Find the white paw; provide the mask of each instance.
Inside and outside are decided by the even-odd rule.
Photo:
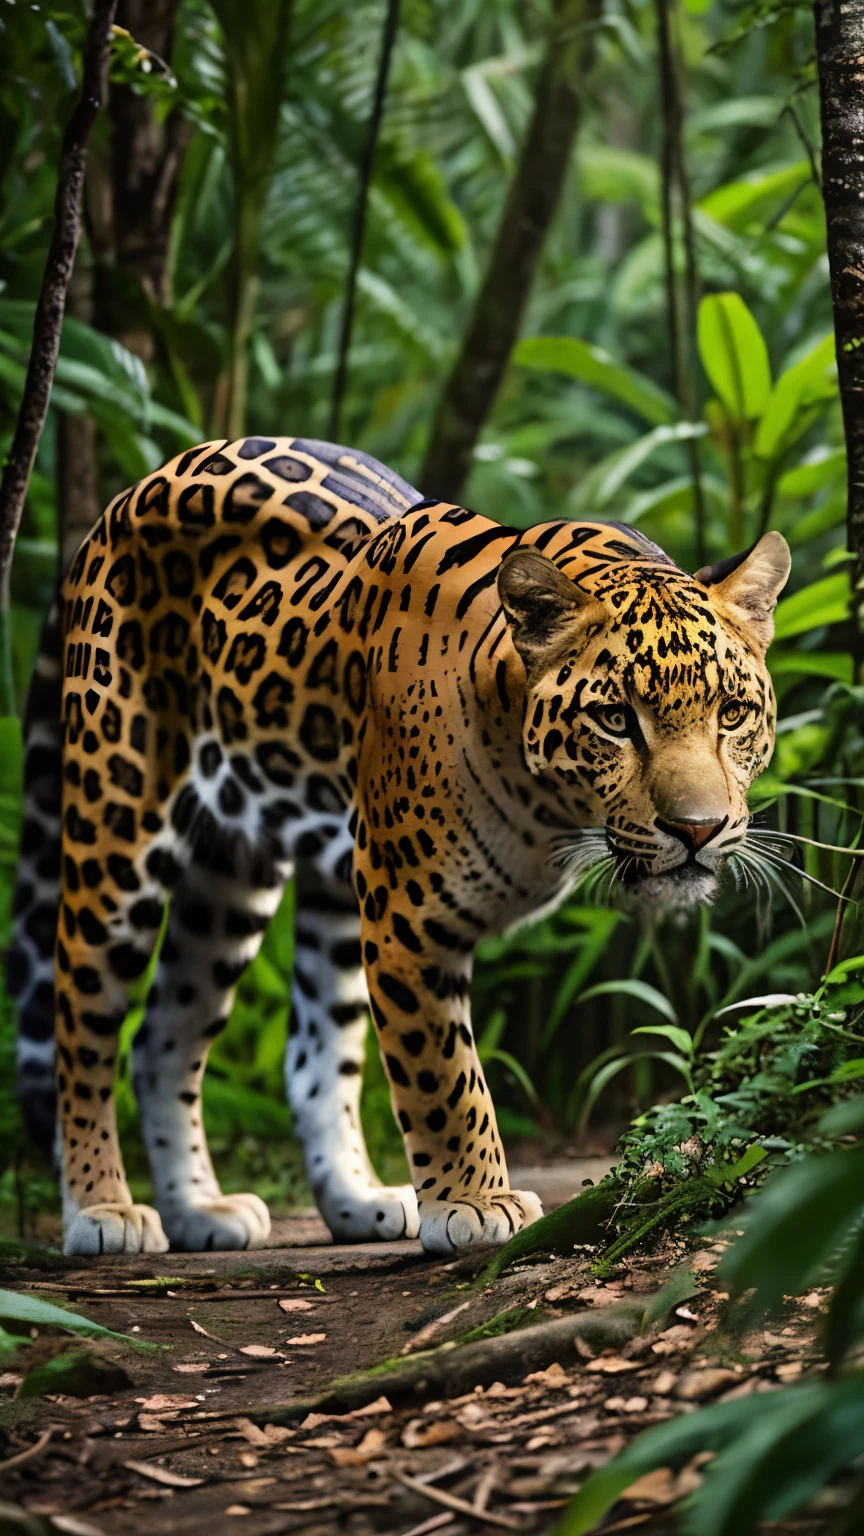
[[[476,1245],[501,1245],[515,1233],[542,1216],[542,1205],[533,1192],[502,1190],[490,1194],[468,1195],[462,1200],[423,1203],[420,1212],[420,1237],[425,1252],[448,1256]]]
[[[416,1195],[411,1185],[397,1187],[372,1187],[335,1196],[329,1193],[319,1202],[319,1209],[335,1241],[347,1243],[365,1241],[392,1241],[404,1238],[416,1238],[420,1229]]]
[[[64,1230],[63,1252],[66,1256],[81,1255],[159,1253],[166,1252],[169,1245],[157,1211],[146,1205],[112,1203],[103,1203],[84,1208],[69,1219]]]
[[[163,1220],[173,1250],[195,1252],[201,1251],[258,1249],[265,1246],[270,1233],[271,1226],[268,1208],[258,1196],[252,1193],[239,1193],[230,1195],[222,1195],[199,1204],[164,1209]]]

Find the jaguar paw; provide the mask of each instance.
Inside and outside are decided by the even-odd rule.
[[[63,1251],[66,1256],[97,1256],[103,1254],[130,1254],[167,1252],[169,1245],[159,1215],[155,1209],[145,1205],[113,1203],[102,1203],[83,1208],[73,1215],[64,1226]]]
[[[467,1195],[461,1200],[422,1202],[420,1208],[420,1237],[425,1252],[450,1256],[474,1246],[503,1244],[515,1233],[542,1216],[542,1206],[537,1196],[531,1192],[502,1190],[478,1195]]]
[[[410,1185],[399,1187],[370,1186],[335,1195],[329,1194],[320,1201],[321,1212],[335,1241],[345,1243],[368,1241],[391,1241],[418,1237],[419,1219],[415,1192]]]
[[[256,1249],[265,1247],[271,1228],[269,1210],[259,1196],[252,1193],[237,1193],[177,1207],[162,1214],[172,1249],[189,1252]]]

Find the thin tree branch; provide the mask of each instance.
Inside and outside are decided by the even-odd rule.
[[[359,185],[352,226],[350,262],[340,330],[337,366],[333,384],[329,428],[329,438],[335,442],[339,436],[342,408],[347,381],[348,365],[356,301],[356,296],[366,225],[370,189],[376,151],[382,123],[392,57],[399,22],[400,0],[387,0],[374,96],[359,168]]]
[[[59,164],[52,234],[34,321],[33,342],[11,451],[0,484],[0,713],[11,713],[14,706],[9,638],[9,604],[12,557],[32,469],[48,407],[59,347],[68,287],[73,269],[80,232],[80,212],[88,136],[105,97],[107,70],[117,0],[97,0],[85,43],[80,97],[64,133]]]

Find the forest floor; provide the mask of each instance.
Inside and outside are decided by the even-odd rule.
[[[589,1256],[531,1258],[487,1286],[477,1283],[477,1261],[431,1259],[415,1244],[332,1246],[318,1217],[297,1214],[274,1223],[274,1247],[258,1252],[69,1260],[50,1272],[17,1267],[3,1278],[6,1286],[55,1301],[111,1329],[166,1347],[141,1353],[113,1340],[71,1345],[54,1330],[39,1330],[26,1353],[28,1372],[73,1348],[81,1356],[76,1378],[67,1368],[60,1391],[33,1397],[20,1396],[21,1376],[8,1369],[0,1381],[0,1530],[31,1536],[60,1530],[78,1536],[245,1532],[245,1536],[395,1533],[399,1536],[458,1535],[504,1529],[527,1534],[550,1531],[589,1469],[604,1464],[639,1430],[723,1397],[773,1390],[813,1368],[823,1292],[812,1292],[767,1329],[734,1339],[722,1329],[725,1297],[711,1277],[723,1245],[669,1242],[661,1253],[620,1266],[605,1284],[591,1278]],[[672,1506],[700,1477],[698,1458],[680,1471],[658,1470],[629,1491],[603,1531],[672,1532]],[[606,1167],[572,1162],[518,1173],[519,1187],[536,1187],[549,1210]],[[672,1273],[693,1275],[693,1293],[644,1333],[633,1321]],[[492,1331],[449,1350],[438,1347],[512,1310],[518,1332]],[[773,1535],[820,1536],[827,1526],[816,1517],[764,1527]],[[398,1358],[403,1364],[334,1390],[333,1380]],[[9,1508],[13,1503],[32,1517],[24,1526]]]

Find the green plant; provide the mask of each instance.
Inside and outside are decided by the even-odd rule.
[[[696,1453],[712,1452],[699,1490],[686,1501],[681,1512],[681,1531],[706,1536],[749,1536],[762,1520],[779,1520],[805,1507],[809,1499],[842,1473],[847,1475],[845,1512],[833,1530],[838,1536],[858,1530],[864,1505],[864,1489],[860,1475],[860,1453],[864,1438],[864,1375],[854,1355],[864,1338],[863,1144],[859,1141],[823,1155],[813,1154],[774,1174],[746,1208],[743,1236],[731,1247],[718,1272],[736,1296],[752,1290],[746,1316],[779,1308],[785,1295],[794,1295],[815,1282],[835,1282],[823,1332],[829,1372],[765,1396],[740,1397],[676,1419],[637,1438],[619,1457],[587,1480],[557,1528],[557,1536],[587,1536],[636,1479],[659,1466],[677,1466]],[[864,1098],[842,1103],[824,1117],[819,1129],[825,1139],[864,1129]]]

